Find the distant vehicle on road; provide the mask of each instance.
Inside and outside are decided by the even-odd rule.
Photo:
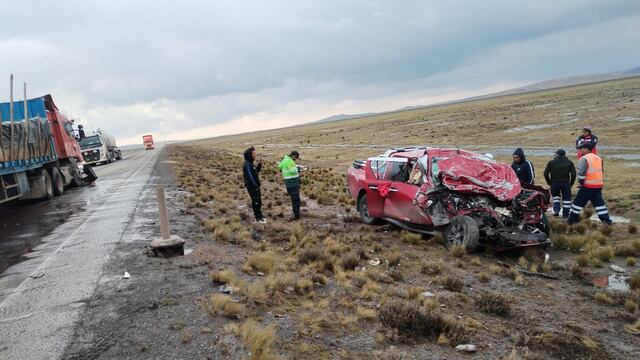
[[[115,138],[102,130],[99,129],[80,140],[80,146],[82,150],[82,154],[86,162],[89,164],[110,163],[114,161],[122,159],[122,154],[120,149],[116,145]]]
[[[153,149],[155,148],[153,139],[152,135],[144,135],[143,137],[143,141],[144,149],[147,150]]]
[[[456,245],[465,247],[468,252],[472,252],[481,244],[490,244],[498,251],[514,248],[549,244],[549,227],[545,213],[549,205],[549,193],[543,188],[522,188],[517,176],[508,164],[494,161],[483,155],[459,149],[437,148],[390,149],[385,154],[362,161],[356,161],[348,170],[348,191],[357,202],[357,209],[364,223],[371,224],[383,220],[412,231],[430,234],[441,230],[448,248]]]
[[[41,97],[17,102],[0,103],[0,191],[0,204],[16,199],[47,199],[63,194],[66,186],[82,186],[98,179],[90,166],[85,164],[78,143],[73,135],[72,122],[59,112],[50,94]]]

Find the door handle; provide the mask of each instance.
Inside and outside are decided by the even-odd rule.
[[[378,188],[377,186],[373,185],[368,185],[368,188],[372,190],[377,190]]]

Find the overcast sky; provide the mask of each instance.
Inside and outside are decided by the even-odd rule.
[[[32,97],[50,92],[61,109],[93,128],[99,127],[114,134],[121,144],[140,142],[143,133],[152,133],[162,140],[199,138],[302,123],[341,113],[358,113],[387,110],[478,95],[555,77],[626,70],[640,65],[640,0],[609,0],[517,1],[513,0],[387,1],[370,0],[186,1],[142,0],[32,1],[0,0],[0,74],[0,101],[8,101],[8,73],[15,73],[17,83],[27,82]]]

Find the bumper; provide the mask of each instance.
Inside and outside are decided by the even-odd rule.
[[[550,244],[551,242],[546,234],[541,231],[535,232],[533,233],[522,230],[518,228],[502,228],[496,230],[492,237],[494,237],[497,248],[506,250],[515,248],[537,246]]]

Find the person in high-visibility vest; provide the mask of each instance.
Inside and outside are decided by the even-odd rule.
[[[600,220],[606,224],[613,224],[609,215],[607,207],[602,196],[602,191],[604,184],[604,170],[602,158],[592,152],[593,144],[587,142],[580,144],[581,156],[577,166],[577,178],[581,186],[580,187],[572,205],[571,212],[568,220],[568,224],[574,224],[579,222],[579,216],[585,205],[590,201],[594,207]]]
[[[284,156],[278,165],[278,166],[282,173],[284,180],[286,189],[290,197],[292,202],[293,220],[300,220],[300,207],[301,203],[300,196],[300,190],[301,184],[299,172],[302,167],[295,164],[295,161],[299,160],[299,152],[294,150],[289,154]]]

